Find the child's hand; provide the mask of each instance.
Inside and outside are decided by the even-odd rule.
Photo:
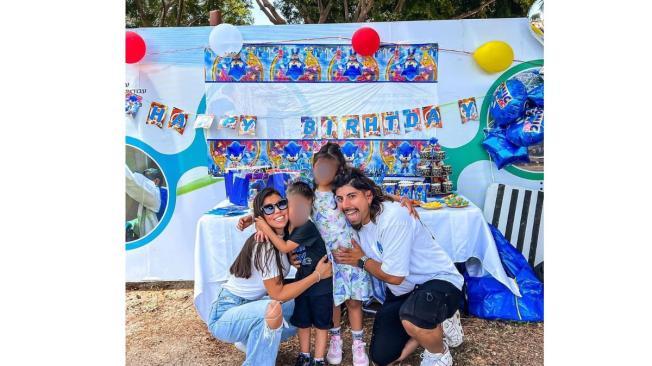
[[[407,208],[411,216],[412,216],[417,219],[419,219],[419,215],[417,211],[415,206],[413,206],[412,201],[411,199],[405,197],[401,197],[400,201],[401,205],[402,206]]]
[[[254,219],[256,231],[261,232],[262,232],[269,235],[270,230],[271,232],[271,227],[267,223],[263,217],[258,217]]]
[[[253,224],[253,216],[251,215],[247,215],[239,219],[237,226],[237,229],[241,231]]]
[[[257,231],[254,235],[256,242],[260,243],[264,243],[268,241],[269,241],[269,239],[267,235],[262,231]]]
[[[292,252],[288,254],[289,256],[290,261],[291,265],[297,269],[299,269],[301,264],[302,263],[298,260],[298,256],[296,253]]]

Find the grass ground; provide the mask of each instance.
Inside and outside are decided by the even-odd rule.
[[[222,365],[226,366],[240,365],[244,359],[244,354],[235,349],[233,345],[221,342],[213,338],[196,312],[193,303],[193,293],[191,288],[150,288],[137,290],[128,289],[126,295],[126,357],[127,365]],[[511,365],[543,365],[543,324],[525,324],[497,321],[490,321],[462,316],[462,322],[465,334],[465,342],[459,347],[451,350],[456,366]],[[277,365],[293,365],[298,349],[298,339],[294,338],[282,344],[277,359]],[[345,355],[342,365],[351,365],[351,352],[346,349],[352,343],[346,320],[342,327],[344,334]],[[403,365],[420,365],[419,349],[415,354],[401,364]],[[373,318],[365,316],[365,336],[368,344]]]

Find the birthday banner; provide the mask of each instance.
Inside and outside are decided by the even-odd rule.
[[[326,142],[334,142],[340,145],[347,163],[362,169],[370,176],[402,176],[407,177],[418,176],[416,168],[419,162],[422,149],[429,144],[427,140],[379,140],[361,139],[339,140],[262,140],[246,139],[238,140],[208,139],[209,174],[213,176],[224,176],[226,169],[234,169],[258,166],[267,166],[280,169],[300,170],[310,172],[312,168],[312,157]]]

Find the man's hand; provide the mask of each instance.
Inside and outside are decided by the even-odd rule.
[[[339,250],[333,253],[334,258],[336,263],[343,264],[347,264],[353,266],[358,266],[358,260],[364,256],[365,254],[355,239],[352,239],[351,241],[353,248],[339,248]]]

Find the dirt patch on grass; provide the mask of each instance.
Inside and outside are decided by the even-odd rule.
[[[126,290],[126,365],[220,365],[229,366],[240,365],[244,359],[244,355],[233,346],[214,339],[194,309],[192,289],[155,289]],[[543,365],[543,324],[526,324],[497,321],[490,321],[462,316],[462,322],[465,334],[464,343],[459,347],[451,350],[456,366],[512,365],[516,366],[529,365]],[[299,348],[298,339],[295,337],[281,344],[276,365],[293,365]],[[346,320],[342,326],[344,342],[344,357],[342,365],[351,365],[351,344],[350,329]],[[365,314],[365,341],[369,343],[373,318]],[[403,365],[419,365],[421,349],[401,364]]]

